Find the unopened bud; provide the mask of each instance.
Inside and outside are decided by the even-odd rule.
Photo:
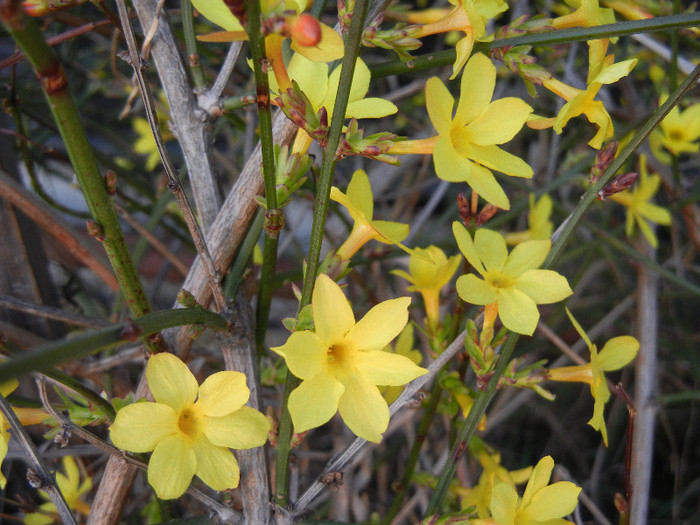
[[[594,184],[600,177],[614,159],[618,146],[618,142],[613,140],[605,146],[606,147],[599,151],[596,156],[596,161],[591,170],[589,178],[589,184]]]
[[[112,170],[107,170],[104,178],[107,190],[110,195],[115,195],[117,186],[117,177],[116,173]]]
[[[303,13],[299,15],[290,17],[286,20],[285,27],[286,32],[291,39],[297,44],[304,47],[309,47],[316,46],[320,41],[322,37],[322,32],[320,23],[315,17],[307,13]]]
[[[476,226],[481,226],[489,220],[498,212],[499,208],[491,203],[487,203],[483,208],[478,214],[476,220]]]
[[[598,193],[599,200],[602,200],[614,194],[627,190],[639,177],[638,173],[634,172],[630,172],[618,176],[615,178],[602,189]]]
[[[91,219],[86,221],[86,225],[88,234],[95,238],[98,242],[102,242],[104,240],[105,236],[104,232],[100,225]]]
[[[139,337],[143,330],[140,326],[133,322],[132,320],[128,319],[125,324],[125,325],[120,334],[120,339],[127,341],[132,342],[136,341]]]
[[[197,301],[192,293],[185,289],[181,289],[177,294],[177,300],[179,304],[186,308],[191,308],[197,306]]]

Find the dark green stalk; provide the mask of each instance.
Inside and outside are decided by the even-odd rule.
[[[230,298],[235,298],[244,273],[258,240],[263,227],[265,216],[264,209],[260,208],[256,213],[236,254],[235,260],[231,266],[227,276],[224,291],[225,295]]]
[[[349,30],[345,43],[345,53],[342,63],[338,91],[331,119],[327,145],[323,152],[321,169],[315,203],[310,243],[299,311],[310,303],[318,268],[333,175],[337,159],[336,154],[342,131],[356,62],[359,52],[360,44],[367,8],[367,0],[357,0]],[[299,380],[289,372],[287,377],[279,426],[279,434],[276,458],[275,503],[282,506],[287,505],[289,479],[288,466],[291,449],[290,443],[293,427],[287,406],[287,402],[290,392],[300,384]]]
[[[112,203],[99,170],[96,158],[89,142],[74,101],[70,93],[65,73],[54,52],[46,42],[36,22],[25,15],[18,1],[2,0],[0,4],[0,16],[16,42],[34,67],[81,187],[89,209],[103,236],[102,242],[130,311],[134,317],[140,317],[150,312],[150,307],[137,272],[129,253]]]
[[[273,134],[272,130],[270,96],[268,77],[263,66],[266,59],[265,38],[261,29],[262,17],[260,1],[248,2],[247,25],[246,29],[249,38],[254,70],[258,110],[261,149],[263,165],[262,169],[267,207],[265,221],[265,232],[263,251],[263,261],[259,286],[256,316],[255,336],[257,352],[261,356],[265,354],[264,344],[267,331],[276,266],[279,229],[283,223],[283,211],[277,208],[276,181]]]
[[[192,78],[195,88],[206,88],[206,81],[204,76],[203,69],[200,63],[194,31],[193,16],[191,0],[181,0],[181,13],[186,52]]]
[[[588,189],[561,228],[555,234],[555,240],[542,268],[551,268],[558,259],[567,243],[588,209],[598,197],[598,192],[611,181],[623,164],[650,133],[689,89],[694,86],[700,76],[700,64],[693,71],[682,84],[639,130],[628,144],[606,170],[597,182]],[[430,516],[438,513],[462,455],[488,405],[496,393],[498,382],[505,368],[510,362],[519,334],[511,333],[502,348],[497,367],[484,392],[479,392],[465,421],[458,432],[455,444],[452,450],[452,458],[441,474],[425,515]]]
[[[168,328],[186,325],[203,325],[215,330],[224,330],[227,326],[226,321],[218,314],[197,307],[193,308],[166,310],[147,314],[135,320],[119,324],[100,330],[88,333],[55,343],[45,345],[34,350],[14,356],[10,360],[0,364],[0,382],[25,375],[33,371],[44,373],[55,365],[106,349],[127,343]]]
[[[628,35],[638,33],[673,30],[700,25],[700,12],[677,15],[658,17],[650,19],[618,22],[611,24],[592,27],[566,29],[543,33],[537,33],[517,37],[501,39],[486,43],[478,43],[474,46],[476,51],[487,51],[508,46],[528,45],[533,46],[550,46],[594,39]],[[396,60],[371,66],[372,78],[378,78],[398,74],[408,74],[443,66],[450,65],[455,61],[456,53],[454,49],[416,56],[410,66],[405,62]]]

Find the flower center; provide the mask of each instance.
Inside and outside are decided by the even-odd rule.
[[[682,130],[675,128],[677,129],[672,129],[668,134],[668,139],[671,141],[678,142],[682,142],[685,140],[685,136]]]
[[[498,270],[492,270],[487,272],[485,279],[488,282],[493,286],[501,289],[510,288],[514,283],[514,279],[509,275],[502,272]]]
[[[342,341],[330,346],[327,351],[327,362],[330,367],[335,370],[335,373],[341,373],[348,370],[352,367],[352,356],[354,352],[353,348],[344,341]]]
[[[178,426],[181,432],[191,438],[196,438],[201,432],[201,416],[191,407],[184,408],[180,413],[178,420]]]

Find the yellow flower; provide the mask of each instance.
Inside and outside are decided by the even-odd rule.
[[[456,42],[456,59],[453,65],[453,73],[450,79],[455,79],[466,63],[471,53],[475,41],[491,41],[494,36],[486,36],[486,25],[490,20],[508,9],[507,3],[502,0],[449,0],[454,7],[441,9],[429,9],[413,13],[408,13],[404,16],[397,16],[403,20],[413,23],[423,23],[419,30],[410,36],[420,38],[430,35],[458,31],[465,35]]]
[[[460,223],[454,222],[453,232],[461,251],[472,266],[484,279],[480,279],[474,274],[464,275],[458,278],[456,285],[459,296],[468,303],[479,305],[497,305],[498,314],[504,326],[514,332],[530,335],[535,331],[539,317],[537,304],[548,304],[560,301],[572,294],[566,278],[554,271],[537,269],[545,259],[551,247],[550,240],[534,240],[524,242],[518,245],[508,254],[505,241],[501,234],[484,228],[478,229],[473,240],[467,230]]]
[[[612,121],[602,102],[594,99],[604,84],[611,84],[630,73],[637,63],[637,59],[632,59],[613,64],[613,56],[609,54],[601,71],[589,82],[586,90],[577,89],[551,77],[542,79],[543,86],[567,101],[561,109],[557,117],[550,119],[535,117],[528,122],[528,126],[535,129],[543,129],[551,126],[559,135],[570,119],[583,114],[590,122],[598,127],[597,133],[588,143],[592,148],[600,149],[604,141],[612,137],[614,133]]]
[[[409,323],[399,335],[393,348],[389,345],[385,346],[383,351],[407,357],[410,360],[417,365],[421,364],[422,356],[419,350],[414,349],[414,332],[413,325]],[[379,389],[387,403],[390,404],[396,400],[403,390],[403,386],[379,386]]]
[[[353,175],[345,194],[336,187],[331,188],[330,198],[346,208],[354,221],[354,226],[349,236],[336,252],[343,260],[348,261],[367,241],[374,240],[387,244],[399,244],[409,234],[409,225],[390,221],[373,220],[373,195],[368,177],[363,170],[357,170]]]
[[[338,285],[325,274],[320,274],[316,281],[312,299],[312,313],[315,331],[306,330],[293,333],[284,345],[271,349],[284,358],[291,373],[302,379],[302,383],[290,394],[288,406],[296,432],[302,432],[323,425],[338,411],[350,430],[363,439],[378,443],[387,427],[390,416],[387,404],[376,385],[400,386],[428,372],[404,356],[381,351],[385,346],[400,333],[407,323],[410,298],[406,297],[385,301],[375,306],[357,324],[349,303]]]
[[[411,250],[408,273],[402,270],[394,270],[390,272],[402,277],[412,283],[406,290],[420,292],[423,298],[428,319],[432,321],[439,319],[439,295],[441,290],[450,280],[459,266],[461,259],[460,255],[453,256],[448,259],[443,251],[437,247],[432,245],[425,249],[417,248]]]
[[[588,424],[601,432],[605,445],[608,445],[607,434],[604,416],[604,407],[610,396],[604,373],[620,369],[630,363],[635,357],[639,349],[639,342],[632,336],[621,336],[613,338],[606,343],[600,353],[597,352],[597,346],[593,345],[582,328],[567,308],[567,314],[578,333],[587,344],[591,355],[591,360],[589,364],[549,369],[549,380],[572,382],[583,382],[589,384],[594,401],[594,413]]]
[[[682,111],[675,105],[652,134],[650,141],[655,155],[662,146],[675,155],[698,152],[700,147],[697,141],[700,137],[700,103],[696,103]],[[660,106],[669,97],[665,95],[660,98]],[[665,162],[670,161],[662,155],[656,155]]]
[[[652,203],[651,200],[658,190],[661,180],[659,175],[648,175],[645,155],[640,156],[640,180],[636,186],[625,191],[611,195],[610,199],[627,207],[626,220],[626,233],[628,237],[633,234],[635,223],[639,226],[640,231],[651,245],[656,248],[659,242],[648,223],[651,222],[663,225],[671,225],[671,215],[668,210]]]
[[[527,481],[534,467],[528,467],[514,471],[509,471],[500,464],[501,458],[499,453],[489,454],[485,451],[480,451],[478,459],[483,469],[477,485],[469,488],[459,486],[454,490],[460,498],[460,505],[462,510],[466,510],[472,507],[476,507],[477,513],[480,518],[486,518],[491,515],[490,508],[493,488],[496,483],[506,483],[515,489],[515,486]]]
[[[266,442],[270,424],[263,414],[245,405],[249,397],[245,374],[233,371],[221,371],[210,376],[199,386],[194,376],[183,362],[172,354],[162,353],[150,357],[146,369],[146,377],[155,402],[134,403],[119,410],[110,431],[110,436],[114,444],[120,449],[141,453],[153,451],[148,466],[148,480],[160,498],[171,499],[182,496],[195,474],[214,490],[223,490],[237,487],[239,482],[239,469],[237,461],[229,449],[247,449],[261,446]]]
[[[247,35],[243,27],[227,6],[223,0],[192,0],[193,6],[207,19],[224,29],[225,31],[197,37],[199,40],[207,42],[222,42],[247,40]],[[290,35],[292,41],[291,48],[295,52],[303,54],[311,60],[323,62],[336,60],[342,58],[344,51],[342,37],[330,27],[323,23],[319,23],[321,35],[319,41],[314,45],[309,46],[303,39],[293,32]],[[277,12],[292,11],[297,14],[301,13],[307,8],[307,3],[303,1],[289,0],[284,1],[274,0],[261,1],[261,8],[263,15],[269,15]],[[268,38],[276,36],[268,34]],[[296,16],[288,18],[296,19]]]
[[[580,488],[568,481],[563,481],[548,485],[554,465],[553,459],[547,455],[539,461],[532,472],[521,500],[512,485],[506,482],[496,483],[493,489],[490,505],[494,522],[499,525],[555,525],[572,523],[562,518],[573,512],[577,505]]]
[[[468,61],[462,76],[460,97],[454,118],[452,114],[455,101],[444,84],[436,77],[429,78],[426,87],[426,106],[431,121],[439,135],[434,145],[433,156],[436,172],[441,179],[453,182],[465,181],[487,201],[503,209],[510,209],[508,198],[490,170],[496,170],[512,176],[528,178],[534,174],[530,166],[518,157],[506,152],[497,146],[511,140],[522,127],[532,111],[531,107],[522,100],[511,96],[491,102],[495,84],[496,68],[484,54],[476,54]]]
[[[553,230],[553,224],[550,218],[553,206],[553,203],[548,194],[544,194],[535,202],[535,195],[530,193],[529,198],[528,229],[524,231],[505,233],[505,239],[507,244],[514,245],[529,240],[545,240],[551,237]]]
[[[69,508],[77,511],[86,516],[90,514],[90,505],[79,498],[92,488],[92,482],[89,476],[81,484],[79,469],[74,459],[70,456],[67,456],[62,459],[63,470],[65,474],[61,472],[56,472],[56,482],[67,503]],[[26,525],[48,525],[57,521],[59,517],[55,505],[49,501],[40,505],[41,512],[33,512],[24,517],[24,521]],[[48,496],[44,491],[40,491],[43,498],[48,500]]]

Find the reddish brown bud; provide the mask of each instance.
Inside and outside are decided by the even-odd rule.
[[[116,173],[112,170],[107,170],[104,178],[107,190],[110,195],[115,195],[117,186],[117,177]]]
[[[86,221],[86,225],[88,234],[94,237],[98,242],[102,242],[105,237],[104,232],[99,224],[94,221],[90,219]]]
[[[598,193],[599,200],[602,200],[614,194],[627,190],[639,177],[638,173],[634,172],[630,172],[618,176],[615,178],[602,189]]]
[[[120,334],[120,338],[127,341],[132,342],[136,341],[139,337],[142,332],[142,328],[129,319],[127,319],[125,325]]]
[[[476,226],[481,226],[493,217],[497,213],[500,208],[492,204],[488,203],[483,208],[478,214],[476,220]]]

